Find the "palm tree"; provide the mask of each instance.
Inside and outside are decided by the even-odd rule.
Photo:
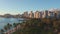
[[[13,23],[13,26],[16,27],[18,25],[15,23]]]
[[[7,26],[9,30],[12,26],[12,25],[8,23]]]
[[[7,31],[8,30],[6,26],[4,26],[4,30]]]
[[[8,24],[4,26],[4,28],[6,31],[10,29],[11,29],[12,25],[8,23]]]

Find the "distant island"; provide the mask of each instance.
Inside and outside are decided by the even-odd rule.
[[[9,18],[21,18],[21,15],[20,14],[16,15],[6,14],[2,15],[0,15],[0,17]]]

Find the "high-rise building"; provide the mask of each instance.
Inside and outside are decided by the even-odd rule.
[[[41,10],[40,14],[40,18],[42,18],[42,14],[43,15]]]
[[[60,11],[58,11],[57,17],[60,18]]]
[[[48,15],[49,17],[53,18],[54,16],[54,12],[50,11],[49,10]]]
[[[31,18],[34,18],[34,14],[32,10],[29,14],[30,19]]]
[[[41,12],[37,11],[34,13],[34,18],[41,18]]]
[[[59,17],[60,13],[60,9],[54,9],[53,11],[55,16],[53,17],[59,18],[60,16]]]
[[[57,10],[53,13],[55,13],[55,17],[58,18],[60,18],[60,11]]]
[[[48,18],[48,10],[45,10],[43,13],[42,19],[43,18]]]
[[[26,17],[28,17],[28,12],[24,12],[23,16]]]

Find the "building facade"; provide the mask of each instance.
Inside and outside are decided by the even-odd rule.
[[[34,18],[41,18],[41,12],[37,11],[34,13]]]
[[[42,19],[43,18],[48,18],[48,10],[45,10],[43,13]]]
[[[28,17],[28,12],[24,12],[23,16],[26,17]]]
[[[29,14],[29,18],[34,18],[34,14],[32,10]]]

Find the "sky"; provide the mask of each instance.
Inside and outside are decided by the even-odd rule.
[[[30,12],[31,11],[35,11],[40,10],[38,11],[43,10],[45,10],[53,8],[60,8],[60,0],[0,0],[0,15],[7,14],[7,13],[10,14],[15,14],[13,15],[17,14],[21,14],[26,11]]]

